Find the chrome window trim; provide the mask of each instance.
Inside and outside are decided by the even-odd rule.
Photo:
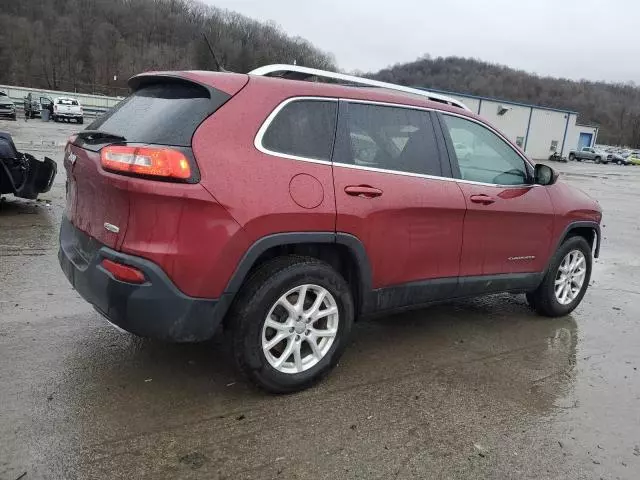
[[[267,117],[258,131],[254,140],[254,145],[257,150],[268,155],[284,158],[320,164],[330,165],[332,164],[331,160],[323,160],[283,153],[271,150],[263,146],[263,138],[267,130],[275,118],[287,105],[296,101],[323,101],[327,102],[338,103],[340,99],[333,97],[299,96],[286,99],[277,106]]]
[[[412,177],[446,181],[485,186],[507,188],[539,187],[542,185],[532,184],[503,185],[473,181],[450,177],[414,173],[373,167],[369,167],[304,157],[272,151],[262,145],[263,137],[273,120],[284,107],[293,102],[306,100],[334,102],[344,101],[350,103],[368,104],[372,105],[411,109],[425,111],[432,111],[454,116],[476,123],[496,134],[521,158],[533,168],[532,164],[516,150],[512,147],[506,137],[490,126],[473,118],[443,110],[433,108],[394,103],[369,100],[344,98],[311,96],[294,96],[286,99],[276,106],[263,122],[254,139],[254,145],[257,150],[265,154],[276,157],[324,165],[332,165],[338,167]]]

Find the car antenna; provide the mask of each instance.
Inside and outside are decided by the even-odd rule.
[[[218,61],[216,56],[210,43],[205,33],[203,31],[202,34],[210,52],[214,62],[217,71],[222,72],[227,72],[227,70],[222,67]]]

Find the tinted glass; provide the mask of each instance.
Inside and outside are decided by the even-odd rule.
[[[184,83],[168,83],[144,86],[122,101],[112,110],[97,119],[86,128],[90,130],[99,130],[125,137],[128,142],[134,142],[181,146],[190,146],[192,137],[199,124],[213,112],[228,100],[229,96],[219,91],[214,100],[205,88],[194,84]]]
[[[479,124],[462,118],[448,115],[443,115],[450,134],[461,173],[461,179],[486,183],[504,185],[518,185],[527,183],[527,172],[524,160],[516,153],[514,149],[493,132]]]
[[[312,159],[330,160],[334,140],[337,110],[337,102],[333,101],[299,100],[287,104],[277,115],[266,130],[262,140],[263,147],[274,152]]]
[[[347,124],[349,148],[342,151],[340,157],[334,160],[344,163],[351,163],[359,166],[406,172],[440,176],[442,173],[435,136],[429,112],[403,108],[353,103],[348,106]]]

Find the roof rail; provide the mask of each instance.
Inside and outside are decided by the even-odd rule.
[[[338,80],[355,84],[382,88],[407,93],[424,97],[430,100],[451,105],[469,111],[471,111],[465,104],[458,100],[448,96],[431,92],[424,90],[365,78],[300,66],[281,64],[262,66],[248,73],[251,75],[268,76],[279,72],[281,77],[298,80],[304,80],[312,76]]]

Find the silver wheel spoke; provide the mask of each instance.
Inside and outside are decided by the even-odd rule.
[[[295,346],[293,352],[294,357],[294,361],[297,372],[301,372],[303,369],[301,354],[301,342],[299,341],[295,341]]]
[[[566,255],[559,266],[554,283],[554,289],[557,301],[561,304],[567,305],[574,301],[583,289],[587,271],[587,267],[586,258],[582,251],[577,250],[573,250]]]
[[[312,332],[315,337],[334,337],[337,333],[337,329],[323,329],[321,330],[313,329]]]
[[[307,285],[303,285],[298,292],[298,298],[295,305],[295,309],[296,315],[298,315],[302,314],[304,306],[304,302],[306,298],[308,287]]]
[[[290,357],[293,352],[294,348],[294,345],[295,341],[291,338],[290,338],[285,349],[278,359],[277,360],[274,365],[275,369],[281,367],[284,362]]]
[[[296,311],[295,306],[290,303],[286,297],[282,297],[278,302],[277,304],[281,305],[282,307],[286,309],[290,317],[294,317],[297,315]]]
[[[312,319],[314,322],[320,319],[334,314],[338,312],[338,308],[334,306],[324,310],[316,312],[315,315],[313,315]]]
[[[290,327],[290,325],[286,323],[277,322],[272,319],[268,318],[265,322],[265,326],[274,329],[278,331],[287,331]]]
[[[309,344],[314,356],[318,361],[322,358],[322,354],[318,345],[316,342],[316,337],[308,339],[307,343]]]
[[[270,350],[277,345],[283,340],[289,336],[289,334],[287,333],[279,333],[270,340],[265,344],[264,343],[263,349],[268,351]]]
[[[319,309],[326,296],[327,291],[325,291],[318,294],[313,304],[305,313],[308,317],[312,317]]]

